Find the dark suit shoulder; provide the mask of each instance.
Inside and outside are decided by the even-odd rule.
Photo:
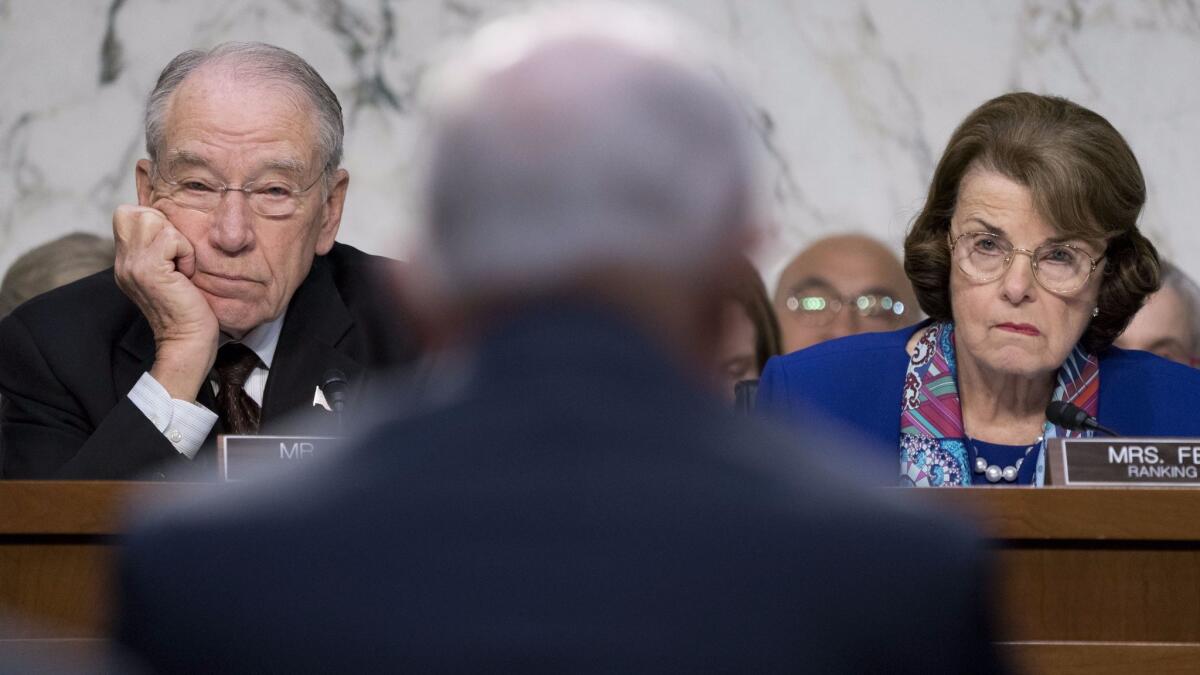
[[[354,340],[363,343],[354,349],[362,350],[361,356],[377,366],[392,366],[410,363],[422,352],[416,330],[409,313],[405,310],[398,283],[403,267],[401,262],[387,257],[369,254],[346,244],[336,243],[329,253],[318,258],[314,265],[314,273],[318,272],[318,265],[324,269],[310,277],[323,278],[326,270],[340,300],[356,325]]]
[[[400,261],[384,256],[367,253],[353,246],[336,241],[328,254],[324,257],[337,267],[341,269],[383,267],[394,267],[400,265]]]
[[[339,293],[348,306],[361,302],[380,302],[378,294],[381,290],[388,291],[395,282],[395,276],[402,268],[402,263],[390,258],[366,253],[350,245],[336,243],[329,253],[319,259],[320,263],[328,266]]]
[[[136,307],[117,286],[112,267],[34,297],[16,308],[10,315],[26,327],[36,338],[47,337],[62,339],[65,331],[71,334],[112,334],[127,327],[132,320],[141,315]]]
[[[43,378],[52,377],[55,388],[61,387],[92,402],[85,392],[97,395],[106,401],[112,386],[101,385],[110,375],[115,346],[138,321],[144,322],[139,310],[118,287],[110,268],[40,295],[21,305],[0,322],[0,387],[10,393],[25,392],[33,396],[45,395],[49,382]],[[152,355],[153,344],[147,329],[146,350]]]

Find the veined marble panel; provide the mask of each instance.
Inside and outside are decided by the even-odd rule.
[[[898,249],[907,223],[919,208],[935,162],[955,125],[977,104],[1004,91],[1023,89],[1067,96],[1104,114],[1128,138],[1143,166],[1151,191],[1142,226],[1166,253],[1188,268],[1200,268],[1200,188],[1200,8],[1191,1],[945,0],[663,0],[713,34],[739,60],[764,158],[769,229],[757,258],[770,282],[789,255],[810,240],[833,231],[856,230],[874,234]],[[161,67],[179,51],[235,39],[269,41],[300,53],[324,75],[344,103],[347,124],[346,163],[352,179],[341,239],[372,252],[405,254],[397,247],[417,219],[411,181],[422,129],[416,93],[431,63],[484,19],[530,3],[520,0],[212,0],[202,3],[161,0],[0,0],[0,270],[25,249],[70,230],[108,232],[112,207],[133,198],[133,161],[142,156],[141,105]]]

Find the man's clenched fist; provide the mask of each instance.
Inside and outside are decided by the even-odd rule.
[[[114,210],[113,231],[116,248],[115,269],[116,282],[125,294],[137,304],[152,328],[156,344],[156,361],[150,372],[175,399],[194,400],[215,358],[219,333],[219,323],[210,306],[191,280],[196,270],[196,258],[193,246],[172,224],[162,211],[146,206],[123,205]]]

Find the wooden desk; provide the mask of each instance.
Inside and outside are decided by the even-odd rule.
[[[997,556],[996,598],[1006,652],[1031,672],[1062,673],[1200,673],[1200,490],[1174,489],[978,488],[901,491],[901,497],[943,512],[968,514],[993,541]]]
[[[996,545],[999,576],[997,583],[1005,651],[1033,672],[1080,673],[1133,672],[1200,673],[1200,490],[1160,489],[978,489],[896,490],[895,497],[941,511],[970,516]],[[179,499],[189,486],[163,483],[0,481],[0,611],[35,623],[0,626],[0,639],[85,639],[105,636],[110,569],[122,529],[121,516],[137,504],[162,504]]]
[[[112,562],[125,514],[140,504],[168,503],[189,487],[185,484],[70,481],[0,481],[0,618],[0,640],[27,639],[51,640],[100,638],[106,635]]]

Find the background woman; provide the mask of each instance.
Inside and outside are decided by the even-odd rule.
[[[724,290],[726,299],[722,322],[722,330],[715,367],[720,388],[730,403],[734,402],[736,383],[745,380],[757,380],[768,359],[781,353],[780,328],[760,275],[748,260],[741,260],[730,283]]]
[[[902,482],[920,486],[1043,483],[1045,439],[1075,434],[1046,421],[1045,410],[1050,401],[1070,401],[1125,435],[1200,435],[1200,373],[1143,352],[1127,352],[1110,346],[1160,280],[1155,248],[1137,230],[1137,219],[1145,200],[1145,183],[1135,156],[1119,133],[1102,116],[1064,99],[1016,92],[990,100],[971,113],[952,136],[934,174],[926,202],[905,240],[905,268],[929,321],[901,331],[855,336],[817,346],[768,363],[759,392],[759,407],[797,418],[812,410],[865,432],[898,458]]]

